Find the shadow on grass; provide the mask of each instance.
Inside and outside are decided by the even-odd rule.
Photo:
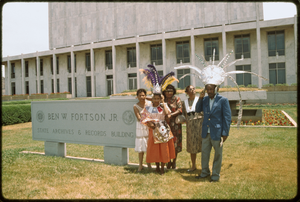
[[[150,174],[156,172],[155,169],[151,168],[153,169],[143,168],[143,170],[139,172],[138,171],[138,167],[124,167],[125,172],[126,170],[125,174],[144,174],[142,175],[146,174]]]

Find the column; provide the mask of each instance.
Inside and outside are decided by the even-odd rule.
[[[260,33],[259,16],[259,3],[256,3],[256,29],[257,45],[257,57],[258,55],[257,59],[258,71],[258,75],[262,75],[261,58],[261,44]],[[262,79],[260,78],[258,78],[258,88],[262,88]]]
[[[93,42],[91,42],[90,55],[91,71],[91,92],[92,90],[91,95],[93,97],[95,97],[95,88],[94,69],[95,64],[94,63],[94,55]]]
[[[6,75],[7,79],[7,82],[6,95],[12,95],[11,88],[11,65],[10,60],[8,55],[7,58],[7,77]]]
[[[226,53],[226,35],[225,28],[225,24],[222,24],[222,48],[223,46],[222,53],[223,54],[222,58],[225,57]],[[227,87],[228,83],[227,77],[224,82],[225,87],[226,85]],[[219,54],[219,59],[221,59],[220,55]]]
[[[166,58],[166,43],[165,36],[165,32],[163,32],[162,35],[162,48],[163,62],[163,75],[165,75],[167,73],[166,68],[167,59]],[[178,73],[175,73],[175,77],[176,75]]]
[[[25,70],[24,63],[23,52],[21,55],[21,67],[22,81],[22,86],[21,84],[22,88],[22,94],[25,94]]]
[[[195,45],[194,32],[194,28],[191,28],[191,65],[194,66],[195,66]],[[191,69],[191,76],[190,75],[191,81],[191,86],[192,84],[195,88],[196,86],[196,81],[195,76],[192,76],[193,75],[195,74],[195,70]]]
[[[116,88],[116,77],[117,79],[116,72],[116,50],[115,43],[115,39],[113,39],[112,44],[112,55],[113,71],[113,94],[116,94],[117,93]]]
[[[53,83],[54,93],[57,93],[57,87],[56,72],[56,60],[55,47],[53,50]]]
[[[72,98],[75,98],[75,74],[74,54],[73,49],[74,45],[71,46],[71,51],[70,55],[71,59],[71,74],[72,90]]]
[[[139,66],[140,62],[140,48],[138,40],[139,39],[139,35],[137,35],[136,40],[136,59],[137,75],[137,89],[141,88],[140,87],[140,77],[139,68],[140,64]]]
[[[37,77],[36,75],[37,83],[37,93],[41,93],[40,88],[40,60],[38,54],[38,50],[36,53],[36,65]]]

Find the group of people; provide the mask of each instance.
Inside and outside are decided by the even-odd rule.
[[[176,92],[175,87],[171,84],[175,79],[173,71],[164,77],[159,77],[154,66],[148,65],[150,69],[141,70],[146,76],[144,82],[152,88],[153,97],[147,97],[147,93],[145,89],[138,89],[136,94],[139,102],[135,104],[133,108],[137,119],[136,128],[136,132],[135,151],[139,153],[139,164],[138,173],[143,169],[143,156],[146,151],[146,162],[151,169],[151,163],[155,163],[157,172],[163,175],[165,170],[164,167],[166,164],[167,169],[176,169],[176,160],[178,155],[182,150],[182,121],[179,120],[183,118],[186,125],[186,149],[190,154],[192,165],[187,171],[191,172],[197,169],[196,165],[197,153],[201,152],[201,165],[202,167],[201,174],[195,178],[199,179],[211,176],[210,182],[215,182],[219,180],[222,161],[222,144],[228,138],[231,119],[231,112],[228,99],[217,94],[218,86],[213,84],[206,84],[205,89],[201,92],[199,98],[196,94],[195,87],[190,85],[185,88],[185,92],[188,98],[182,102],[178,96],[175,96]],[[209,167],[209,160],[212,147],[215,151],[213,166],[211,175]],[[206,90],[208,95],[204,97]]]

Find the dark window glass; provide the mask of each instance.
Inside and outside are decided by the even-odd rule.
[[[68,93],[69,91],[72,95],[72,78],[68,78]]]
[[[176,54],[177,64],[180,64],[180,62],[184,63],[188,63],[190,62],[189,47],[189,41],[183,41],[181,42],[176,42]]]
[[[129,86],[129,90],[137,89],[137,74],[135,73],[130,73],[132,74],[128,74]]]
[[[269,57],[273,56],[277,56],[276,55],[277,52],[279,56],[281,55],[285,55],[285,40],[284,31],[274,31],[272,32],[268,32],[268,53]]]
[[[91,71],[91,65],[90,61],[91,63],[90,58],[90,53],[86,53],[85,57],[86,55],[85,59],[86,57],[85,61],[86,59],[86,71]]]
[[[106,76],[107,82],[107,94],[108,96],[112,94],[113,94],[113,75],[108,75]]]
[[[40,59],[40,76],[43,76],[43,59]]]
[[[190,81],[190,75],[189,75],[187,76],[186,76],[182,79],[179,80],[178,87],[182,89],[187,88],[185,87],[191,84]],[[190,73],[190,69],[179,69],[181,70],[177,70],[177,79],[178,79],[183,76],[183,75],[188,74]]]
[[[43,93],[44,93],[44,84],[43,80],[40,80],[40,89],[41,87],[40,92]]]
[[[11,63],[11,78],[15,78],[15,63]]]
[[[247,35],[239,35],[235,36],[235,57],[236,59],[240,59],[243,54],[244,59],[245,58],[250,58],[250,36],[249,34]]]
[[[76,55],[74,53],[74,70],[76,74]]]
[[[269,82],[275,85],[276,84],[285,84],[286,82],[286,74],[285,63],[270,63],[269,66]]]
[[[51,79],[51,92],[54,93],[54,81],[55,80]]]
[[[60,91],[59,85],[60,87],[59,83],[59,79],[57,79],[57,92],[61,92]]]
[[[236,81],[238,85],[242,85],[247,86],[251,84],[252,84],[251,78],[251,74],[246,73],[242,73],[240,74],[236,74]],[[247,71],[251,72],[251,65],[239,65],[241,66],[236,66],[236,70],[239,71]]]
[[[210,61],[210,59],[213,60],[213,51],[215,48],[215,60],[219,60],[219,51],[218,42],[218,38],[210,38],[208,39],[204,39],[205,55],[205,59],[206,61]]]
[[[57,57],[56,60],[56,74],[59,74],[59,57]]]
[[[91,89],[91,76],[87,76],[86,79],[86,87],[87,97],[91,97],[92,96]]]
[[[29,68],[28,61],[25,61],[25,77],[29,77]]]
[[[112,50],[107,50],[109,51],[105,51],[105,63],[106,69],[112,69],[113,68],[112,59]]]
[[[163,64],[162,55],[162,44],[154,44],[156,45],[152,45],[150,46],[151,52],[151,64],[155,63],[155,65],[161,65]]]
[[[136,67],[136,48],[134,47],[130,48],[127,48],[127,67]]]
[[[16,94],[15,82],[12,82],[11,85],[11,94],[14,95]]]
[[[52,56],[50,62],[51,63],[50,70],[51,68],[51,73],[53,76],[53,58]]]
[[[69,54],[67,57],[67,63],[68,73],[71,73],[71,57]]]
[[[26,81],[25,84],[25,94],[29,94],[29,81]]]
[[[77,78],[75,76],[75,97],[77,97]]]

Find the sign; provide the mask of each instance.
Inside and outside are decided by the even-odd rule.
[[[81,144],[109,146],[128,148],[135,148],[136,126],[136,118],[133,109],[133,105],[138,101],[134,99],[117,100],[119,99],[111,99],[109,100],[95,100],[73,101],[32,102],[31,106],[32,122],[32,136],[33,140]]]

